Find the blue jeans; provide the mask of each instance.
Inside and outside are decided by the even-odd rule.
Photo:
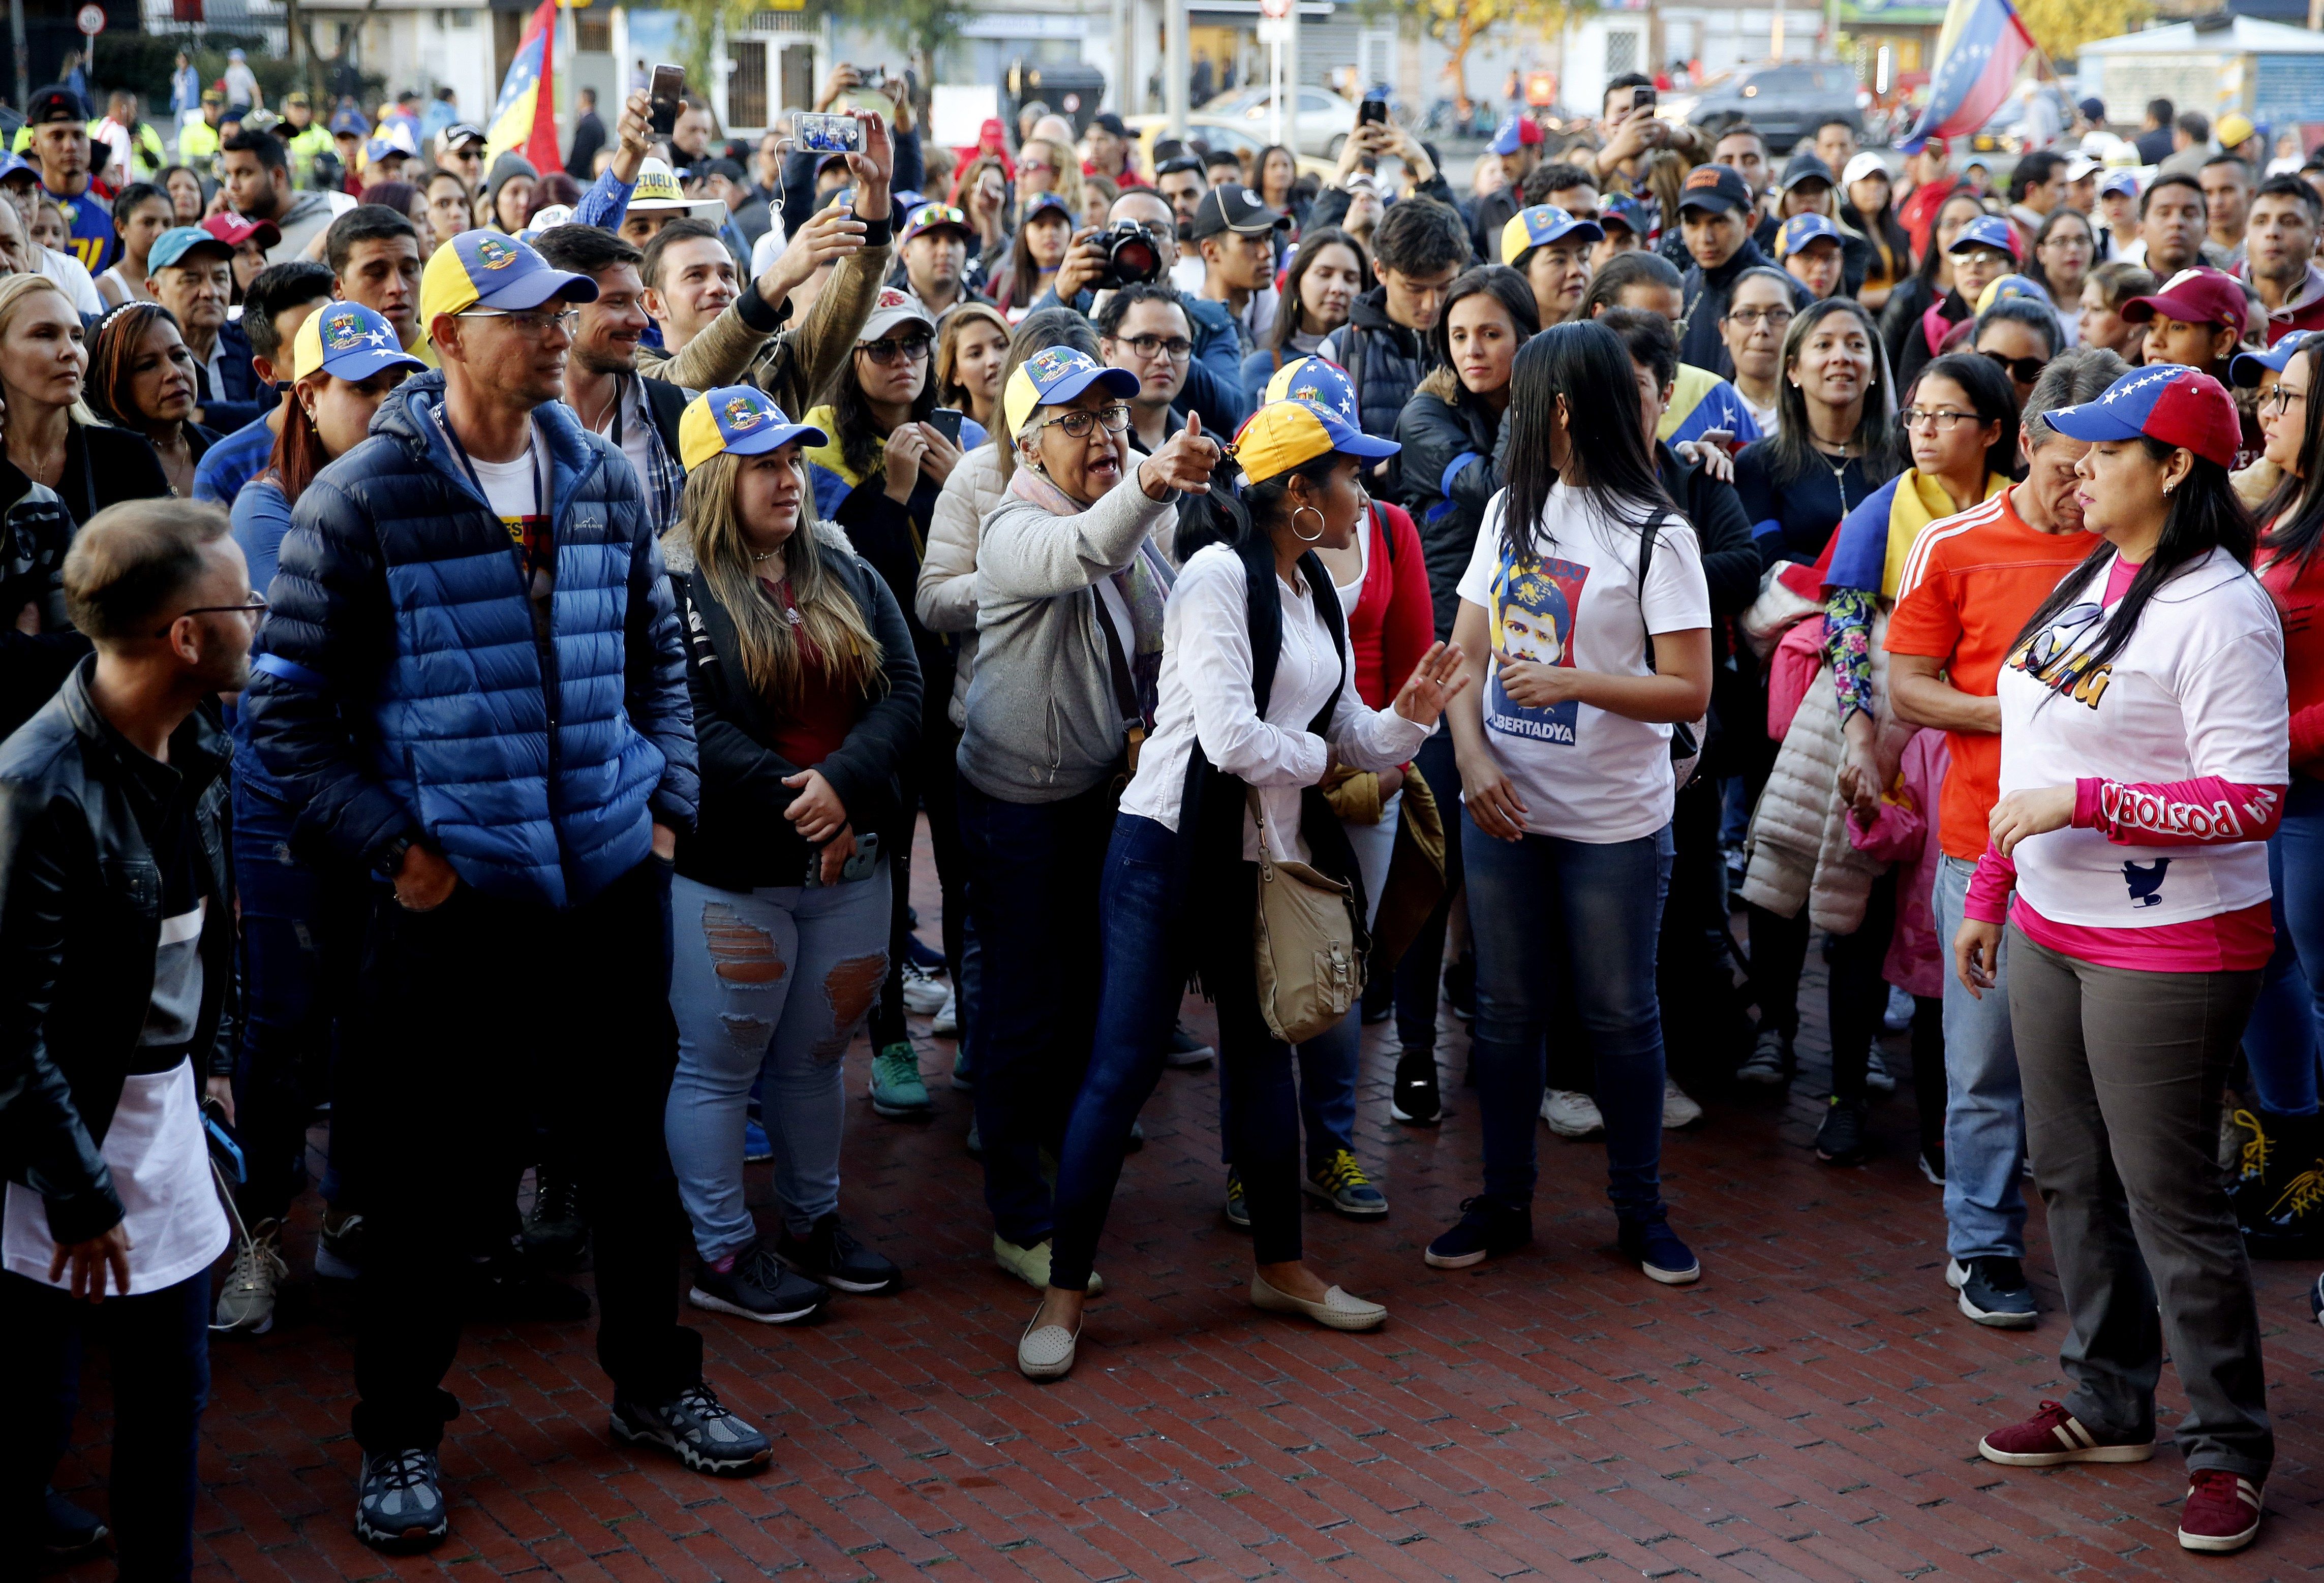
[[[798,1236],[837,1210],[845,1053],[887,977],[890,891],[884,861],[872,876],[847,884],[726,891],[678,876],[671,882],[675,935],[672,1001],[679,1052],[665,1114],[665,1132],[679,1192],[701,1257],[713,1261],[746,1249],[759,1236],[743,1192],[743,1113],[755,1083],[761,1087],[763,1122],[775,1154],[775,1185],[788,1229]]]
[[[1609,1200],[1623,1219],[1653,1219],[1663,1214],[1658,1173],[1665,1056],[1654,970],[1670,830],[1625,842],[1595,844],[1528,833],[1515,844],[1485,835],[1462,809],[1461,834],[1477,955],[1477,1013],[1472,1043],[1484,1155],[1484,1193],[1510,1208],[1529,1206],[1536,1182],[1536,1136],[1548,1038],[1583,1035],[1592,1057],[1598,1101],[1606,1124]]]
[[[209,1387],[208,1329],[211,1303],[208,1269],[174,1285],[134,1296],[109,1295],[97,1305],[13,1273],[0,1273],[0,1333],[8,1336],[9,1363],[0,1373],[0,1408],[10,1431],[0,1439],[0,1577],[34,1577],[45,1488],[68,1447],[78,1404],[85,1339],[93,1336],[106,1341],[112,1368],[113,1424],[109,1507],[122,1578],[140,1583],[169,1583],[190,1578],[199,1422]]]
[[[1963,919],[1966,893],[1976,865],[1947,854],[1941,860],[1932,894],[1938,939],[1948,961],[1942,997],[1943,1053],[1947,1083],[1944,1130],[1944,1201],[1950,1255],[1961,1260],[1982,1256],[2024,1257],[2025,1210],[2020,1168],[2025,1154],[2025,1122],[2007,980],[2009,944],[2005,938],[1994,962],[1995,985],[1973,999],[1950,970],[1950,943]]]
[[[2269,842],[2275,946],[2242,1042],[2261,1109],[2278,1115],[2311,1116],[2319,1112],[2319,1054],[2324,1046],[2324,782],[2297,773],[2292,779],[2280,831]]]
[[[1040,1151],[1060,1149],[1096,1024],[1101,952],[1100,883],[1113,822],[1113,794],[1105,785],[1054,803],[1019,804],[991,798],[963,776],[958,782],[958,814],[982,955],[982,975],[976,998],[974,1112],[984,1153],[985,1194],[997,1234],[1019,1247],[1034,1247],[1052,1235],[1052,1195],[1041,1172]]]

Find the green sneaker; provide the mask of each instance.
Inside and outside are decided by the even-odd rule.
[[[1230,1226],[1247,1231],[1251,1226],[1243,1184],[1237,1171],[1230,1166],[1224,1199],[1224,1216]]]
[[[920,1074],[917,1052],[908,1042],[901,1042],[883,1047],[875,1056],[869,1092],[875,1113],[887,1117],[919,1118],[932,1114],[934,1107]]]
[[[993,1252],[1000,1266],[1038,1290],[1046,1291],[1050,1284],[1052,1241],[1046,1238],[1030,1247],[1022,1247],[997,1234],[993,1239]],[[1093,1269],[1086,1284],[1087,1295],[1095,1296],[1102,1293],[1105,1283]]]
[[[1303,1184],[1305,1192],[1328,1203],[1337,1213],[1354,1218],[1374,1218],[1387,1214],[1389,1205],[1382,1193],[1372,1185],[1351,1152],[1342,1147],[1312,1166]]]

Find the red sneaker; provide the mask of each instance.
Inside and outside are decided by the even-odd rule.
[[[2009,1466],[2046,1467],[2071,1463],[2125,1463],[2148,1460],[2155,1450],[2153,1440],[2131,1442],[2105,1440],[2053,1401],[2043,1401],[2036,1414],[2025,1421],[1991,1432],[1979,1441],[1978,1451],[1986,1460]]]
[[[2194,1470],[2180,1523],[2179,1540],[2184,1550],[2220,1553],[2236,1551],[2250,1543],[2259,1531],[2262,1516],[2261,1489],[2252,1480],[2221,1469]]]

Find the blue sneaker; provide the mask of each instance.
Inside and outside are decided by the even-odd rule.
[[[1684,1243],[1670,1229],[1665,1219],[1658,1216],[1651,1220],[1621,1219],[1617,1243],[1623,1256],[1637,1262],[1643,1273],[1657,1283],[1674,1285],[1691,1284],[1701,1278],[1701,1265]]]
[[[1424,1256],[1426,1265],[1439,1268],[1463,1268],[1520,1249],[1531,1241],[1530,1207],[1511,1207],[1480,1195],[1462,1201],[1462,1219],[1428,1245]]]
[[[758,1119],[746,1119],[743,1145],[743,1157],[746,1164],[762,1163],[772,1160],[773,1153],[769,1137]]]
[[[653,1444],[666,1449],[696,1471],[727,1476],[749,1474],[771,1463],[773,1452],[769,1436],[722,1404],[706,1385],[696,1383],[663,1403],[648,1404],[616,1395],[611,1413],[611,1431],[616,1438],[629,1444]]]

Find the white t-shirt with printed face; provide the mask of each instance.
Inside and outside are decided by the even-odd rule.
[[[1660,528],[1642,601],[1638,586],[1639,534],[1590,510],[1582,495],[1562,482],[1554,485],[1535,536],[1535,553],[1520,561],[1505,552],[1501,533],[1507,491],[1494,497],[1457,594],[1487,612],[1490,642],[1513,658],[1614,675],[1646,676],[1646,636],[1709,628],[1708,594],[1694,530],[1675,514]],[[1531,708],[1514,704],[1499,686],[1498,661],[1489,661],[1482,704],[1488,744],[1525,807],[1527,832],[1599,844],[1638,839],[1669,823],[1675,787],[1669,754],[1670,726],[1633,721],[1578,702]]]

